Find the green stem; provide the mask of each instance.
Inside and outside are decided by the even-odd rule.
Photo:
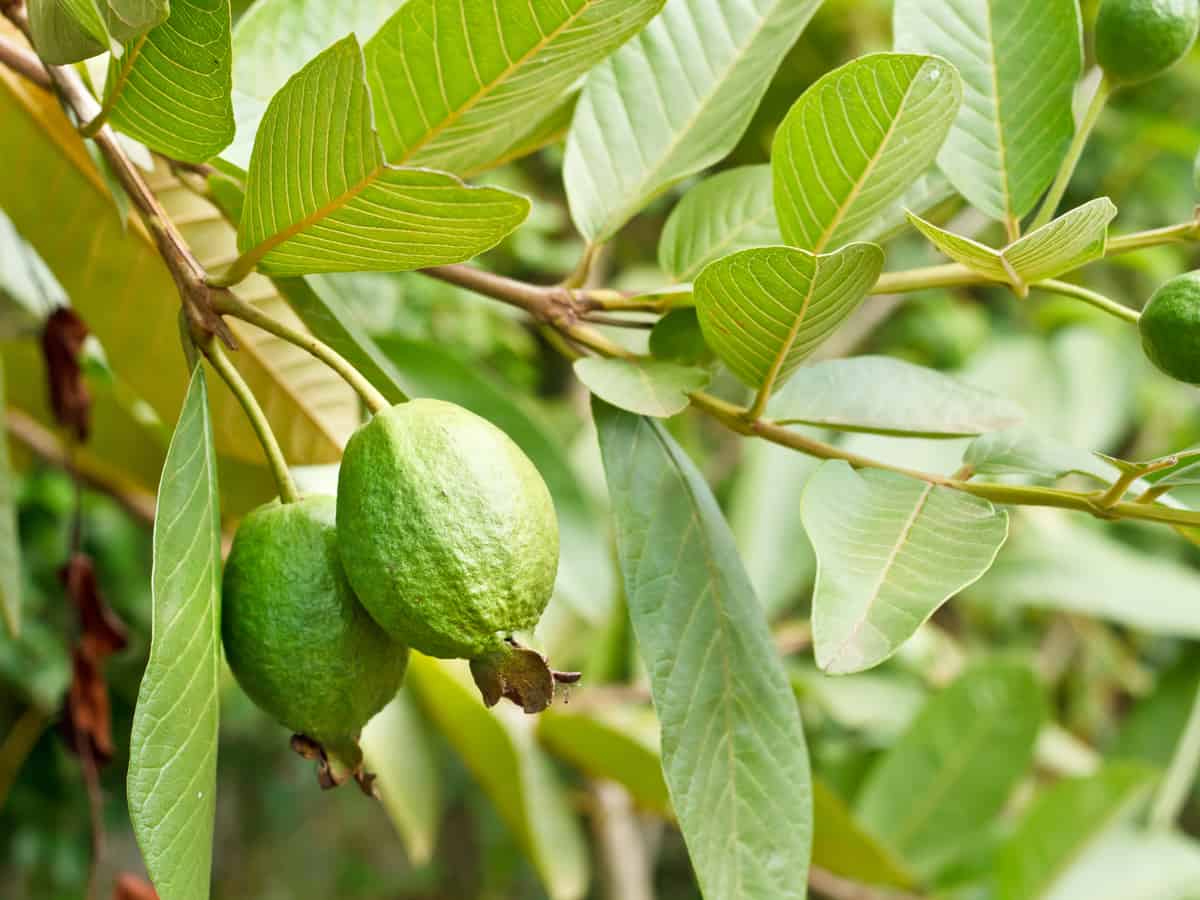
[[[1200,225],[1196,220],[1121,236],[1109,238],[1106,253],[1107,257],[1151,247],[1173,243],[1183,243],[1196,238]]]
[[[1149,824],[1152,829],[1165,830],[1171,828],[1185,805],[1200,766],[1200,687],[1198,687],[1184,731],[1177,745],[1166,773],[1154,798],[1149,816]]]
[[[326,344],[315,337],[277,320],[229,293],[225,293],[214,301],[214,306],[220,314],[234,316],[304,350],[328,366],[346,381],[356,392],[371,412],[377,414],[391,405],[384,396],[343,357]]]
[[[1064,195],[1084,150],[1091,133],[1112,93],[1112,89],[1107,80],[1102,78],[1077,129],[1071,144],[1046,197],[1036,217],[1031,224],[1030,231],[1035,230],[1049,223],[1053,218]]]
[[[209,339],[200,349],[240,403],[263,449],[278,488],[281,502],[292,503],[300,499],[282,451],[261,407],[254,395],[217,340]]]
[[[603,245],[589,242],[586,246],[576,269],[563,281],[561,286],[568,289],[581,288],[586,285],[597,257]]]
[[[905,293],[934,288],[968,286],[984,283],[999,283],[990,281],[976,271],[957,263],[952,263],[903,271],[883,273],[869,292],[874,295],[885,294]]]
[[[1054,280],[1045,280],[1035,283],[1032,287],[1040,288],[1048,291],[1080,300],[1115,317],[1136,325],[1140,319],[1140,315],[1137,311],[1116,302],[1096,292],[1075,284]]]

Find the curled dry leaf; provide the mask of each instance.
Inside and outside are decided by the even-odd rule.
[[[83,320],[70,307],[59,307],[48,317],[42,333],[42,348],[46,366],[51,405],[56,421],[82,442],[87,440],[90,427],[91,397],[83,378],[80,359],[84,343],[90,332]]]

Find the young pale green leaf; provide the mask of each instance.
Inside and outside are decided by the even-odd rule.
[[[589,73],[568,139],[564,173],[571,215],[579,231],[592,243],[607,240],[650,200],[679,179],[708,167],[728,154],[742,136],[774,74],[820,4],[820,0],[669,0],[662,12],[638,36]]]
[[[19,536],[17,528],[16,481],[9,455],[7,432],[3,366],[0,366],[0,614],[3,618],[10,638],[16,639],[20,632],[22,581],[22,572]]]
[[[1008,399],[967,384],[927,368],[889,357],[868,356],[831,360],[800,368],[787,386],[769,405],[770,416],[780,422],[809,424],[839,431],[855,431],[922,437],[956,437],[976,435],[1020,424],[1024,417],[1023,411]]]
[[[443,808],[443,801],[438,750],[428,725],[417,709],[409,687],[404,687],[394,699],[363,728],[361,742],[366,766],[377,778],[375,784],[383,806],[404,842],[409,861],[415,866],[426,865],[433,856]]]
[[[623,785],[640,808],[667,817],[673,816],[659,751],[658,723],[650,710],[621,707],[579,708],[573,703],[569,706],[554,706],[538,717],[538,738],[553,753],[592,777],[610,780]]]
[[[1193,599],[1200,595],[1200,574],[1177,562],[1140,551],[1064,517],[1023,516],[1010,544],[993,569],[972,590],[969,596],[1008,607],[1023,606],[1066,611],[1116,623],[1153,634],[1191,638],[1200,637],[1200,611]],[[1147,585],[1154,585],[1154,602],[1131,603],[1129,598],[1143,595]]]
[[[885,258],[881,249],[874,244],[853,244],[823,256],[787,247],[756,248],[731,255],[707,266],[696,280],[694,288],[696,306],[706,341],[723,361],[748,387],[779,389],[811,353],[856,309],[878,278]]]
[[[342,0],[332,3],[327,0],[256,0],[238,21],[233,33],[234,66],[232,99],[237,131],[234,141],[222,154],[222,158],[244,170],[249,166],[257,130],[271,98],[299,70],[334,41],[353,32],[365,41],[396,11],[395,0]]]
[[[993,562],[1008,533],[1008,515],[980,498],[882,470],[855,471],[842,460],[823,463],[809,482],[802,500],[803,520],[817,556],[818,572],[813,601],[813,637],[817,664],[832,675],[864,671],[888,658],[948,599],[980,578]]]
[[[462,174],[482,169],[504,155],[515,142],[534,129],[572,83],[629,39],[664,6],[662,0],[408,0],[366,45],[367,72],[386,158],[395,164],[430,166]]]
[[[233,140],[235,129],[231,96],[232,80],[232,60],[230,7],[228,0],[172,0],[170,16],[160,25],[128,44],[124,55],[111,61],[106,92],[111,104],[111,121],[118,129],[165,156],[199,164],[215,156]]]
[[[166,20],[171,12],[171,0],[106,0],[105,17],[110,32],[118,41],[127,42],[149,31]]]
[[[615,406],[642,415],[663,418],[674,416],[686,409],[690,403],[690,394],[705,387],[711,379],[710,373],[703,369],[657,359],[632,360],[585,357],[575,362],[574,369],[577,376],[595,395]]]
[[[742,448],[742,460],[729,502],[729,521],[754,589],[769,618],[775,616],[805,596],[812,586],[816,572],[816,560],[802,523],[799,499],[808,480],[819,464],[814,458],[765,441],[747,441]]]
[[[779,127],[772,151],[776,212],[786,242],[817,254],[859,238],[931,165],[960,107],[962,82],[954,67],[935,57],[907,54],[874,54],[860,58],[822,77],[800,97]]]
[[[131,737],[127,787],[130,818],[149,873],[161,900],[208,900],[216,797],[218,694],[221,660],[219,616],[220,599],[221,543],[216,462],[204,370],[197,365],[164,464],[155,519],[152,580],[153,620],[150,655],[138,694]]]
[[[330,47],[296,74],[272,100],[262,120],[248,174],[245,205],[239,235],[239,272],[256,264],[272,275],[364,270],[407,270],[468,259],[494,246],[524,220],[530,208],[526,198],[495,188],[470,188],[453,176],[432,170],[396,168],[386,162],[373,127],[369,96],[363,77],[363,57],[353,34]]]
[[[586,894],[589,881],[587,846],[579,824],[571,809],[566,789],[534,739],[534,723],[515,708],[506,705],[487,710],[461,664],[412,654],[407,678],[425,712],[443,734],[494,805],[500,817],[534,866],[551,900],[581,900]]]
[[[1096,842],[1058,881],[1044,900],[1195,900],[1200,879],[1200,844],[1189,837],[1165,831],[1143,831],[1131,825],[1117,828]]]
[[[902,889],[912,887],[915,881],[914,877],[894,854],[864,829],[842,799],[820,779],[814,779],[814,814],[813,863],[835,874],[862,884],[888,886]]]
[[[689,282],[706,266],[724,256],[746,249],[783,244],[775,214],[770,169],[769,165],[754,165],[724,171],[702,182],[686,194],[670,215],[662,233],[658,250],[659,266],[675,282]]]
[[[974,240],[944,230],[910,213],[909,218],[913,225],[947,256],[992,280],[1010,285],[1023,297],[1033,283],[1067,273],[1104,256],[1107,244],[1108,226],[1118,213],[1115,205],[1106,197],[1093,200],[1069,212],[998,251]]]
[[[1049,479],[1057,479],[1073,473],[1089,475],[1105,483],[1111,483],[1119,474],[1116,468],[1089,452],[1078,448],[1031,428],[1018,427],[981,435],[969,444],[962,461],[978,474],[994,475],[1027,474]]]
[[[1045,701],[1033,672],[1026,666],[1005,660],[976,663],[926,704],[906,734],[889,749],[868,775],[855,804],[859,822],[894,850],[919,875],[927,879],[988,830],[1031,763],[1038,732],[1045,716]]]
[[[1082,28],[1078,0],[1042,0],[1030,4],[1000,0],[896,0],[894,11],[896,50],[931,53],[943,57],[957,68],[964,82],[964,103],[937,159],[950,180],[971,204],[996,219],[1013,221],[1029,213],[1053,179],[1074,131],[1072,96],[1082,69]]]
[[[7,215],[0,208],[0,339],[10,339],[38,333],[53,309],[70,304],[65,291],[34,248],[22,238]]]
[[[812,825],[812,796],[805,740],[796,704],[762,613],[717,503],[697,469],[659,423],[592,401],[616,524],[618,551],[634,631],[650,678],[655,707],[662,723],[662,762],[674,807],[703,895],[714,898],[736,897],[745,900],[802,900],[805,894]]]
[[[1154,778],[1154,770],[1140,764],[1120,762],[1108,764],[1091,776],[1063,780],[1039,796],[1000,851],[996,863],[997,900],[1042,900],[1050,895],[1057,881],[1076,859],[1124,817],[1131,815],[1135,806],[1146,797]]]
[[[73,63],[119,47],[111,38],[100,5],[101,0],[29,0],[27,6],[33,44],[41,58],[48,63],[62,65]]]

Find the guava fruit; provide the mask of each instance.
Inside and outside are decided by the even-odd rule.
[[[1139,325],[1144,350],[1148,358],[1163,372],[1178,380],[1193,384],[1200,384],[1200,271],[1194,271],[1176,277],[1163,284],[1155,293],[1141,314]]]
[[[1163,73],[1183,58],[1193,44],[1200,26],[1200,0],[1101,0],[1095,27],[1095,50],[1097,61],[1112,84],[1128,84],[1148,80]]]
[[[408,660],[408,648],[381,629],[359,602],[343,572],[337,546],[335,498],[316,495],[288,504],[273,503],[250,512],[238,528],[224,571],[222,603],[222,637],[228,663],[242,688],[258,706],[298,735],[292,746],[304,755],[328,763],[327,751],[358,776],[361,772],[361,754],[356,739],[364,724],[394,697],[401,684]],[[339,779],[323,766],[321,783],[330,787]]]
[[[384,410],[361,428],[348,441],[340,471],[337,502],[338,546],[347,576],[367,611],[389,634],[428,656],[471,659],[473,673],[489,706],[505,695],[532,713],[549,704],[555,680],[543,657],[510,641],[512,632],[534,628],[553,593],[559,550],[558,524],[550,493],[534,465],[507,435],[488,421],[454,404],[421,398]]]

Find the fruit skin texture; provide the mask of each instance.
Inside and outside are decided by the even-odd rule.
[[[295,503],[262,506],[248,515],[238,529],[224,572],[222,603],[222,635],[227,659],[240,685],[255,703],[291,730],[317,740],[336,752],[353,742],[364,724],[394,697],[401,684],[408,659],[408,647],[388,636],[370,617],[355,596],[343,572],[337,550],[336,500],[327,496],[308,496]]]
[[[1095,49],[1097,60],[1109,80],[1116,84],[1127,84],[1148,80],[1161,74],[1183,58],[1195,40],[1200,23],[1200,0],[1102,0],[1095,26]]]
[[[1180,381],[1200,385],[1200,270],[1175,277],[1160,287],[1142,312],[1139,324],[1144,350],[1148,358],[1163,372]]]
[[[422,399],[398,405],[377,415],[354,434],[346,447],[339,478],[337,513],[340,552],[347,575],[367,610],[386,631],[425,654],[445,658],[473,658],[496,652],[504,635],[535,626],[553,591],[559,551],[558,524],[549,491],[533,464],[506,434],[481,417],[448,402]]]

